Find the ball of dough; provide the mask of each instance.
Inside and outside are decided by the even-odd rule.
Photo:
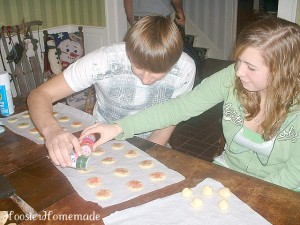
[[[53,113],[52,111],[52,114],[55,118],[58,114],[58,112],[54,111]]]
[[[21,115],[25,118],[29,118],[30,116],[30,114],[29,113],[25,113]]]
[[[98,146],[92,153],[94,155],[95,155],[99,156],[104,154],[105,153],[104,149]]]
[[[183,189],[181,193],[183,197],[187,197],[187,198],[192,196],[193,194],[193,193],[192,189],[186,187],[186,188]]]
[[[81,169],[78,170],[78,172],[84,174],[89,173],[94,171],[94,167],[93,166],[89,166],[87,170]]]
[[[99,177],[91,177],[87,179],[87,184],[88,186],[94,188],[92,187],[97,187],[101,185],[102,183],[102,179]]]
[[[78,121],[73,121],[75,122],[72,122],[71,126],[74,127],[78,127],[82,126],[82,122]]]
[[[140,168],[147,169],[151,168],[155,165],[154,164],[152,160],[144,160],[140,162],[139,165]]]
[[[127,183],[127,188],[132,191],[138,191],[142,190],[144,186],[140,181],[136,180],[132,180]]]
[[[101,161],[105,164],[114,164],[116,162],[115,158],[111,157],[107,157],[105,158]]]
[[[231,193],[232,192],[228,189],[230,188],[224,187],[220,189],[219,189],[218,193],[220,197],[225,198],[226,199],[230,197]]]
[[[209,196],[213,194],[213,188],[210,186],[206,186],[208,185],[204,186],[203,186],[201,190],[201,193],[204,195]]]
[[[117,150],[123,149],[124,148],[124,144],[122,143],[113,143],[112,145],[112,149]]]
[[[129,158],[133,158],[138,156],[138,152],[135,150],[129,150],[125,153],[125,157]]]
[[[101,189],[96,192],[96,197],[100,200],[106,200],[112,197],[112,191],[108,189]]]
[[[35,127],[31,129],[30,130],[29,132],[33,134],[38,134],[39,133],[37,129]]]
[[[192,200],[191,204],[193,208],[200,208],[203,204],[203,202],[201,198],[197,197],[196,197]]]
[[[57,121],[62,122],[66,122],[70,120],[70,118],[66,116],[63,116],[57,119],[59,120]]]
[[[9,123],[14,123],[14,122],[18,121],[18,118],[16,117],[12,117],[7,120]]]
[[[229,205],[227,201],[228,200],[222,199],[218,204],[218,205],[220,209],[220,210],[224,211],[228,209]]]
[[[114,173],[116,176],[125,177],[129,175],[129,173],[128,169],[124,168],[118,168],[114,170]]]
[[[29,123],[25,122],[18,124],[18,128],[22,129],[25,128],[29,127]]]
[[[152,181],[162,181],[166,179],[166,174],[163,172],[154,172],[150,174],[150,177]]]

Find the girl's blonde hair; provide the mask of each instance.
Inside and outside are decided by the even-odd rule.
[[[271,17],[265,17],[251,24],[240,33],[234,55],[235,61],[239,58],[243,51],[249,47],[259,50],[262,57],[265,63],[269,68],[269,76],[265,108],[265,113],[266,117],[264,121],[261,125],[263,129],[263,136],[265,140],[270,140],[276,133],[285,119],[292,106],[297,106],[297,111],[299,106],[300,80],[300,27],[296,24],[279,18]],[[251,92],[243,88],[241,81],[237,78],[235,82],[235,87],[238,97],[244,108],[246,113],[246,120],[252,120],[260,111],[260,94],[257,92]]]
[[[126,52],[128,57],[132,64],[142,69],[155,73],[165,73],[169,71],[175,64],[179,59],[182,53],[183,49],[183,40],[178,28],[174,22],[170,18],[166,18],[161,16],[146,16],[133,25],[127,33],[125,38],[126,46]]]

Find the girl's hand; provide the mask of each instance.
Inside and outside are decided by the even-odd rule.
[[[123,132],[122,128],[117,124],[105,124],[95,123],[95,124],[90,126],[83,130],[83,131],[79,139],[81,140],[82,139],[87,136],[91,134],[95,134],[96,133],[100,134],[100,136],[99,140],[95,142],[93,150],[99,146],[113,139],[118,135]]]

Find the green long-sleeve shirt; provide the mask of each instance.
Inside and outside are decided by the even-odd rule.
[[[251,150],[235,141],[237,135],[243,126],[245,117],[243,109],[234,92],[234,85],[235,75],[234,64],[209,77],[204,80],[192,91],[167,102],[153,106],[140,113],[116,121],[122,128],[124,132],[116,138],[121,139],[125,139],[142,132],[159,129],[173,125],[175,125],[192,117],[197,116],[220,102],[224,101],[222,123],[224,135],[226,140],[225,151],[225,160],[229,167],[233,169],[249,175],[254,176],[290,189],[297,190],[300,186],[300,144],[299,140],[300,120],[298,109],[289,113],[273,141],[268,154],[262,154],[258,151]]]

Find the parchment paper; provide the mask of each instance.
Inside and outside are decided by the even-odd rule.
[[[58,114],[54,117],[57,119],[63,116],[66,116],[70,118],[70,120],[66,122],[59,122],[62,127],[73,133],[83,130],[86,127],[95,123],[95,120],[93,116],[75,108],[66,105],[61,103],[57,103],[57,104],[53,106],[53,111],[58,112]],[[16,133],[33,141],[38,144],[43,144],[44,141],[40,134],[34,134],[30,133],[30,130],[35,127],[31,119],[23,116],[25,114],[29,111],[23,111],[25,112],[18,113],[5,118],[0,118],[0,125],[4,125],[12,131]],[[21,128],[23,129],[18,128],[18,124],[25,122],[31,124],[26,128]],[[76,127],[71,126],[73,121],[78,121],[82,122],[82,126]],[[15,122],[7,122],[11,118],[16,118],[19,119]]]
[[[206,225],[266,225],[270,223],[234,195],[232,194],[228,200],[229,204],[229,208],[225,211],[221,211],[218,206],[218,202],[222,199],[217,192],[223,185],[219,182],[210,178],[208,178],[203,181],[193,188],[194,195],[190,198],[185,198],[179,193],[163,198],[152,201],[142,205],[114,213],[103,219],[105,225],[139,225],[143,224],[152,225],[165,225],[170,224],[175,225],[193,225],[197,224]],[[211,196],[203,196],[201,193],[202,186],[208,185],[214,188],[214,194]],[[204,203],[202,207],[198,209],[192,208],[191,203],[192,199],[197,196],[201,198]]]
[[[126,141],[114,141],[107,142],[107,143],[101,146],[105,151],[105,155],[99,156],[91,155],[88,166],[93,168],[91,172],[83,173],[77,169],[57,167],[67,178],[80,196],[85,200],[95,202],[104,207],[109,206],[123,202],[141,195],[164,187],[181,181],[185,179],[181,174],[168,168],[164,165],[141,150]],[[95,195],[96,191],[100,189],[110,189],[113,195],[110,199],[102,201],[98,200]],[[126,185],[131,180],[138,180],[144,184],[144,188],[142,190],[135,192],[128,189]],[[97,176],[101,178],[103,182],[101,186],[94,188],[87,187],[87,178]],[[156,171],[160,171],[166,173],[166,179],[163,181],[155,182],[150,179],[150,174]],[[114,170],[117,168],[125,168],[129,170],[130,174],[126,177],[121,177],[114,175]],[[154,167],[147,169],[143,169],[139,167],[139,162],[143,160],[152,160],[154,163]],[[123,154],[132,149],[138,150],[139,155],[134,158],[128,158]],[[116,163],[107,165],[102,163],[102,159],[107,157],[115,157]],[[123,143],[125,147],[120,150],[112,150],[111,145],[116,142]]]

